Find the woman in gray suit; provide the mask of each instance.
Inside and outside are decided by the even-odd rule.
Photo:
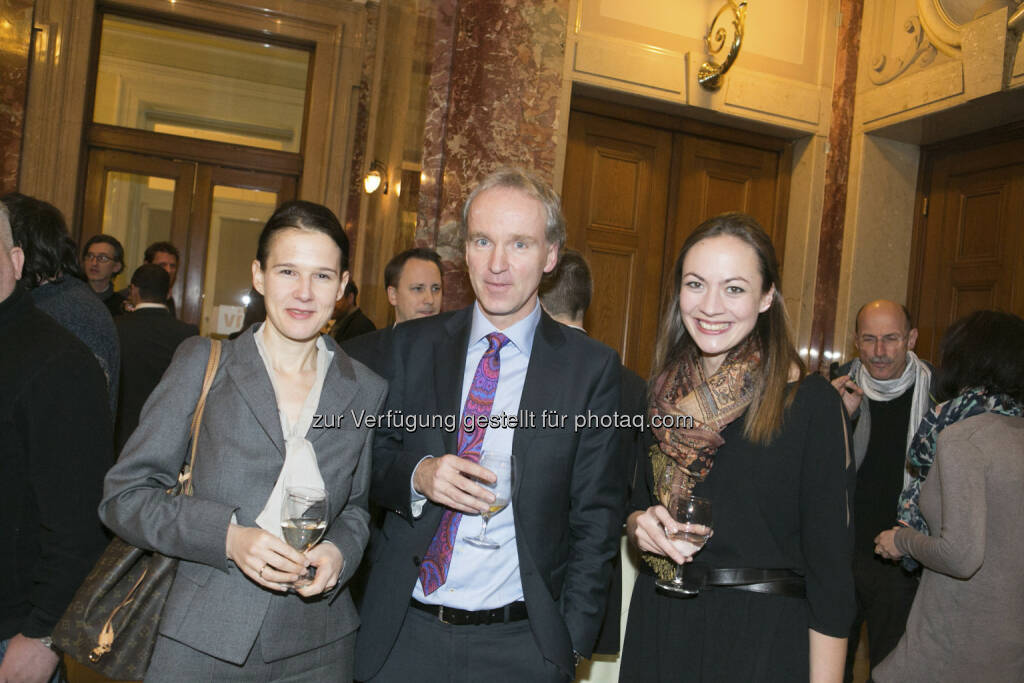
[[[207,339],[194,338],[181,344],[168,371],[143,408],[140,424],[107,477],[99,515],[113,531],[131,543],[181,559],[161,620],[146,681],[216,680],[221,681],[350,681],[355,631],[359,622],[346,585],[358,566],[368,537],[367,495],[370,473],[371,430],[355,428],[354,416],[377,413],[387,391],[384,381],[350,358],[328,337],[319,335],[347,281],[348,241],[335,216],[323,206],[297,201],[280,206],[262,230],[252,282],[266,300],[267,322],[222,345],[221,364],[209,393],[201,429],[191,497],[167,495],[186,457],[191,419],[200,391],[210,347]],[[280,510],[285,486],[323,487],[328,493],[328,524],[323,542],[302,554],[282,541]],[[296,583],[309,567],[316,568],[314,580]]]

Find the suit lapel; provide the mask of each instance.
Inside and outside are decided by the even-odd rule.
[[[316,414],[324,415],[329,414],[344,414],[348,407],[352,403],[359,388],[355,376],[351,361],[348,356],[344,354],[332,339],[325,338],[328,348],[334,352],[334,357],[326,374]],[[314,445],[329,429],[316,429],[311,425],[305,437]]]
[[[254,341],[252,328],[232,343],[235,352],[233,362],[227,364],[227,372],[238,388],[239,392],[255,417],[257,422],[274,444],[283,459],[285,451],[283,435],[276,397],[264,364],[260,357]]]
[[[461,403],[462,384],[465,372],[466,354],[472,322],[472,306],[456,313],[446,323],[446,337],[436,342],[434,349],[434,383],[436,394],[436,406],[440,415],[454,414],[460,420],[462,409]],[[443,436],[446,453],[457,453],[457,429],[453,431],[445,430]]]
[[[533,440],[539,429],[542,410],[558,408],[554,403],[553,396],[558,388],[571,383],[571,378],[566,375],[564,364],[559,362],[559,350],[565,341],[564,333],[559,324],[543,312],[535,333],[534,341],[520,403],[520,414],[533,415],[538,423],[532,428],[524,428],[516,429],[513,439],[513,452],[517,457],[516,488],[517,493],[527,461],[531,457],[530,450]]]

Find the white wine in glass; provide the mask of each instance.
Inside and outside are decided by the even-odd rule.
[[[495,495],[495,500],[489,507],[487,511],[481,513],[482,523],[480,533],[475,537],[465,538],[466,542],[475,547],[492,550],[498,549],[501,545],[486,537],[487,525],[491,518],[509,505],[513,488],[514,474],[514,457],[511,453],[489,450],[485,450],[480,457],[479,464],[494,473],[498,479],[493,485],[482,481],[477,482],[487,488]]]
[[[712,528],[711,502],[703,498],[687,495],[681,492],[673,492],[669,501],[668,512],[679,525],[675,533],[666,533],[670,540],[683,555],[692,556],[702,548],[710,536]],[[687,585],[684,576],[684,565],[677,565],[673,578],[669,581],[660,579],[655,583],[659,589],[683,596],[691,596],[699,593],[699,588]]]
[[[326,532],[328,507],[326,491],[318,488],[300,487],[286,487],[282,503],[281,525],[283,537],[287,544],[300,552],[304,552],[315,546]],[[298,580],[294,585],[300,587],[308,584],[315,577],[315,567],[310,567],[306,575]]]

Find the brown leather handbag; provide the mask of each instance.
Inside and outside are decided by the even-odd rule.
[[[178,559],[141,549],[115,537],[77,591],[69,606],[56,626],[52,636],[55,646],[69,656],[109,678],[121,680],[141,680],[146,672],[155,643],[160,617],[176,572]],[[192,473],[196,459],[199,430],[208,393],[216,373],[220,357],[220,341],[212,340],[204,381],[191,426],[191,455],[180,472],[177,485],[168,491],[168,495],[192,495]]]

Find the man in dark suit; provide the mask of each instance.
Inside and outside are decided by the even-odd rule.
[[[0,681],[55,681],[60,654],[54,649],[51,632],[107,542],[95,512],[102,492],[103,475],[112,462],[111,433],[105,378],[99,363],[86,345],[48,315],[37,309],[29,292],[20,283],[26,252],[14,243],[7,208],[0,201],[0,350],[0,454],[0,480],[4,485],[0,509],[0,577]]]
[[[121,374],[118,413],[115,430],[115,443],[119,452],[138,424],[142,407],[170,364],[175,351],[184,339],[199,334],[198,328],[175,318],[166,306],[170,277],[165,268],[155,264],[142,264],[132,275],[129,296],[135,311],[114,318],[121,349]]]
[[[539,296],[543,309],[556,321],[587,334],[583,326],[585,316],[593,295],[593,281],[588,263],[579,252],[565,248],[556,268],[542,279]],[[644,452],[643,430],[639,426],[646,417],[646,382],[628,367],[622,366],[622,375],[620,415],[630,417],[630,426],[622,426],[619,431],[621,444],[620,454],[625,471],[632,477],[635,473],[637,460]],[[620,615],[622,603],[622,581],[621,554],[614,561],[604,620],[594,650],[595,654],[616,655],[620,648]]]
[[[489,176],[470,194],[462,213],[467,268],[478,303],[462,310],[404,323],[395,328],[389,400],[375,439],[372,496],[387,512],[373,555],[356,654],[356,679],[367,681],[570,681],[580,656],[590,656],[600,627],[612,559],[616,555],[623,511],[624,478],[614,425],[600,421],[614,415],[619,405],[620,363],[612,349],[560,325],[543,313],[536,298],[541,275],[555,267],[566,230],[557,197],[550,188],[522,170],[503,170]],[[481,550],[464,541],[481,530],[480,517],[495,498],[480,482],[494,482],[495,475],[475,462],[482,450],[502,450],[515,455],[515,474],[510,505],[490,518],[486,533],[501,545],[497,550]],[[430,425],[408,429],[409,417],[435,421]],[[475,428],[466,429],[466,418],[476,416]]]
[[[335,321],[329,332],[339,344],[354,337],[376,331],[376,326],[361,310],[356,303],[358,292],[357,286],[350,280],[347,284],[342,298],[338,300],[335,309]]]
[[[388,263],[385,269],[385,285],[389,302],[393,305],[396,325],[408,320],[436,315],[440,312],[443,294],[442,287],[442,261],[435,250],[420,247],[406,250],[395,255]],[[346,339],[341,345],[347,354],[363,363],[383,377],[390,374],[388,365],[394,325],[373,332]]]

